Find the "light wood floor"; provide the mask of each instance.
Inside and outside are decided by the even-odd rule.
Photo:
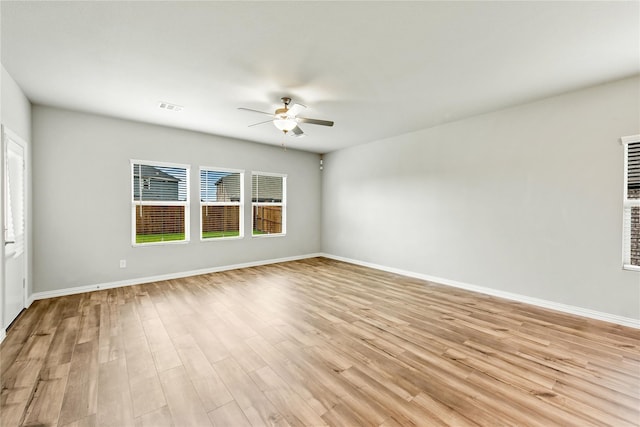
[[[503,425],[534,426],[640,426],[640,330],[588,320],[322,258],[318,258],[37,301],[21,315],[0,347],[1,395],[1,426],[234,426],[290,425],[295,426]]]

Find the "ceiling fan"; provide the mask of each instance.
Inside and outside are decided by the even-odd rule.
[[[274,126],[285,134],[291,131],[291,135],[298,137],[305,136],[304,132],[302,130],[298,125],[298,123],[306,123],[325,126],[333,126],[334,122],[325,120],[314,119],[302,117],[296,115],[308,107],[298,103],[291,104],[291,98],[287,97],[282,97],[281,100],[285,104],[283,108],[276,109],[275,113],[270,113],[252,109],[239,107],[239,110],[249,111],[268,115],[273,117],[271,118],[272,119],[250,125],[248,126],[250,127],[270,122],[273,122]]]

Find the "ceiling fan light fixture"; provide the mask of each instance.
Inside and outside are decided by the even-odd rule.
[[[290,118],[285,116],[286,117],[278,117],[273,120],[273,123],[275,127],[284,132],[286,132],[290,131],[296,127],[297,126],[297,122],[294,118]]]
[[[297,124],[302,123],[325,126],[333,126],[334,122],[332,121],[315,119],[303,117],[298,117],[297,114],[307,108],[305,105],[295,103],[291,105],[291,98],[283,97],[281,100],[284,106],[275,110],[274,114],[262,111],[241,107],[238,109],[271,116],[273,119],[249,125],[250,127],[270,122],[271,121],[275,127],[286,135],[291,132],[289,135],[296,137],[302,137],[306,135]]]

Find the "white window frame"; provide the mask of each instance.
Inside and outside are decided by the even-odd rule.
[[[245,171],[243,170],[225,168],[204,166],[200,166],[198,175],[199,187],[199,191],[198,193],[200,201],[199,213],[200,221],[200,241],[217,241],[236,240],[244,238],[244,179]],[[239,173],[240,177],[240,202],[204,202],[201,200],[202,188],[201,175],[202,171],[226,172],[233,173]],[[202,223],[203,225],[202,209],[205,206],[239,206],[239,235],[235,236],[212,238],[203,238],[203,231]]]
[[[287,226],[287,174],[256,171],[251,171],[251,234],[252,238],[281,237],[286,236]],[[282,216],[281,233],[258,234],[254,234],[254,218],[253,209],[258,206],[282,206]],[[253,202],[253,176],[256,175],[281,177],[283,186],[282,191],[282,202]]]
[[[625,211],[632,207],[640,207],[640,199],[629,199],[628,194],[628,168],[629,164],[628,151],[628,145],[631,143],[640,143],[640,134],[623,137],[620,139],[624,149],[624,174],[623,197],[623,234],[622,261],[623,269],[635,271],[640,271],[640,266],[630,264],[627,256],[630,252],[630,227],[628,230],[626,226],[626,218]]]
[[[190,165],[155,161],[131,159],[130,162],[131,197],[130,195],[131,205],[131,242],[133,247],[142,247],[163,245],[186,244],[190,242]],[[146,201],[142,200],[136,201],[134,198],[134,164],[140,164],[152,166],[179,168],[184,168],[186,171],[186,201]],[[159,206],[184,206],[185,210],[185,240],[174,240],[158,242],[136,243],[136,206]]]

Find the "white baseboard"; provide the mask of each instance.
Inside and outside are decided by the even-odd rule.
[[[4,329],[0,329],[0,343],[2,343],[6,336],[6,330]]]
[[[629,318],[584,308],[517,294],[447,279],[376,264],[343,257],[324,253],[321,256],[332,259],[375,269],[423,280],[467,290],[498,297],[528,304],[565,313],[608,322],[624,326],[640,329],[640,319]]]
[[[224,271],[265,265],[311,258],[322,256],[322,254],[316,253],[275,259],[263,260],[217,267],[180,272],[154,276],[136,278],[104,283],[81,286],[51,291],[37,292],[30,296],[29,299],[31,301],[57,297],[106,289],[128,286],[161,281],[181,278],[198,275]]]

